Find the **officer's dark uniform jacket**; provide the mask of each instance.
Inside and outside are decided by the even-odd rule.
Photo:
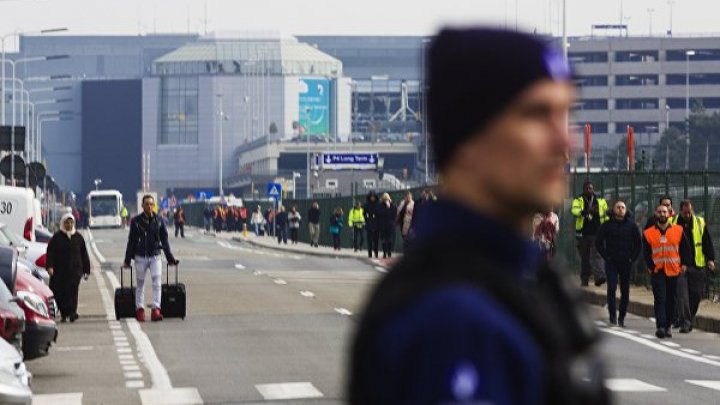
[[[488,403],[499,404],[604,404],[609,402],[602,365],[594,353],[598,332],[575,291],[563,274],[543,262],[536,248],[506,227],[453,203],[443,201],[425,209],[418,225],[418,239],[401,260],[385,277],[374,292],[364,312],[352,347],[348,397],[351,405]]]
[[[166,258],[170,263],[175,261],[168,242],[168,234],[167,229],[163,221],[154,214],[149,217],[143,212],[132,219],[130,225],[130,229],[125,257],[125,263],[129,263],[135,256],[148,257],[153,257],[159,255],[162,249],[165,253]]]

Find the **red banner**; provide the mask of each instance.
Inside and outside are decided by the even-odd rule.
[[[591,148],[592,150],[591,141],[591,125],[589,124],[585,124],[585,145],[586,165],[586,169],[587,169],[586,173],[590,173]]]
[[[628,124],[627,129],[627,140],[628,162],[628,171],[634,171],[635,161],[635,151],[634,132],[634,128]]]

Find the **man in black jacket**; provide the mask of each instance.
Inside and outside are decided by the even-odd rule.
[[[312,205],[307,214],[310,239],[310,247],[318,247],[319,240],[320,234],[320,217],[321,213],[318,202],[316,200]]]
[[[374,252],[374,257],[378,258],[380,235],[380,230],[378,224],[378,215],[379,205],[377,196],[375,192],[372,191],[367,194],[366,201],[363,207],[363,211],[365,218],[365,225],[368,243],[368,257],[372,258]]]
[[[631,219],[623,201],[617,201],[613,207],[613,214],[610,220],[600,226],[595,242],[597,250],[604,260],[607,279],[607,301],[610,323],[625,327],[624,322],[629,300],[629,288],[630,276],[633,262],[639,257],[642,247],[641,235],[638,227]],[[619,277],[621,296],[619,310],[619,317],[616,309],[616,294],[618,282]]]
[[[136,216],[131,221],[124,263],[124,267],[129,267],[132,259],[135,264],[137,286],[136,291],[136,319],[140,322],[144,322],[145,318],[144,307],[144,287],[146,272],[150,271],[152,280],[153,300],[151,315],[152,322],[164,320],[161,311],[161,272],[162,274],[160,251],[164,251],[168,263],[175,266],[180,262],[173,256],[168,239],[168,233],[164,221],[155,214],[153,210],[155,202],[151,195],[145,195],[142,200],[143,212]]]

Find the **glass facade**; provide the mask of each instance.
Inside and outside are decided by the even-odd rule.
[[[198,143],[198,76],[175,76],[173,77],[162,77],[161,88],[161,125],[160,144],[167,145],[194,145]]]

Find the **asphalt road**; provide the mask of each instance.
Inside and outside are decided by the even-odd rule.
[[[217,404],[291,403],[296,404],[342,404],[347,344],[356,322],[355,314],[361,306],[367,292],[381,275],[372,265],[356,259],[323,258],[259,248],[190,231],[185,239],[171,239],[173,250],[181,261],[180,278],[188,288],[188,315],[185,320],[171,319],[156,323],[108,319],[109,308],[125,246],[126,232],[118,230],[96,230],[91,233],[100,256],[94,261],[102,270],[81,287],[80,320],[74,324],[61,324],[59,341],[48,357],[27,364],[36,377],[33,390],[37,397],[36,403],[78,403],[135,404],[194,403]],[[596,307],[593,311],[603,335],[602,353],[609,359],[611,385],[619,404],[716,403],[720,393],[720,342],[717,335],[696,331],[688,335],[677,334],[669,343],[652,337],[654,326],[648,319],[630,316],[626,321],[627,329],[609,328],[601,323],[606,317],[603,308]],[[149,304],[151,295],[148,279],[146,300]]]

